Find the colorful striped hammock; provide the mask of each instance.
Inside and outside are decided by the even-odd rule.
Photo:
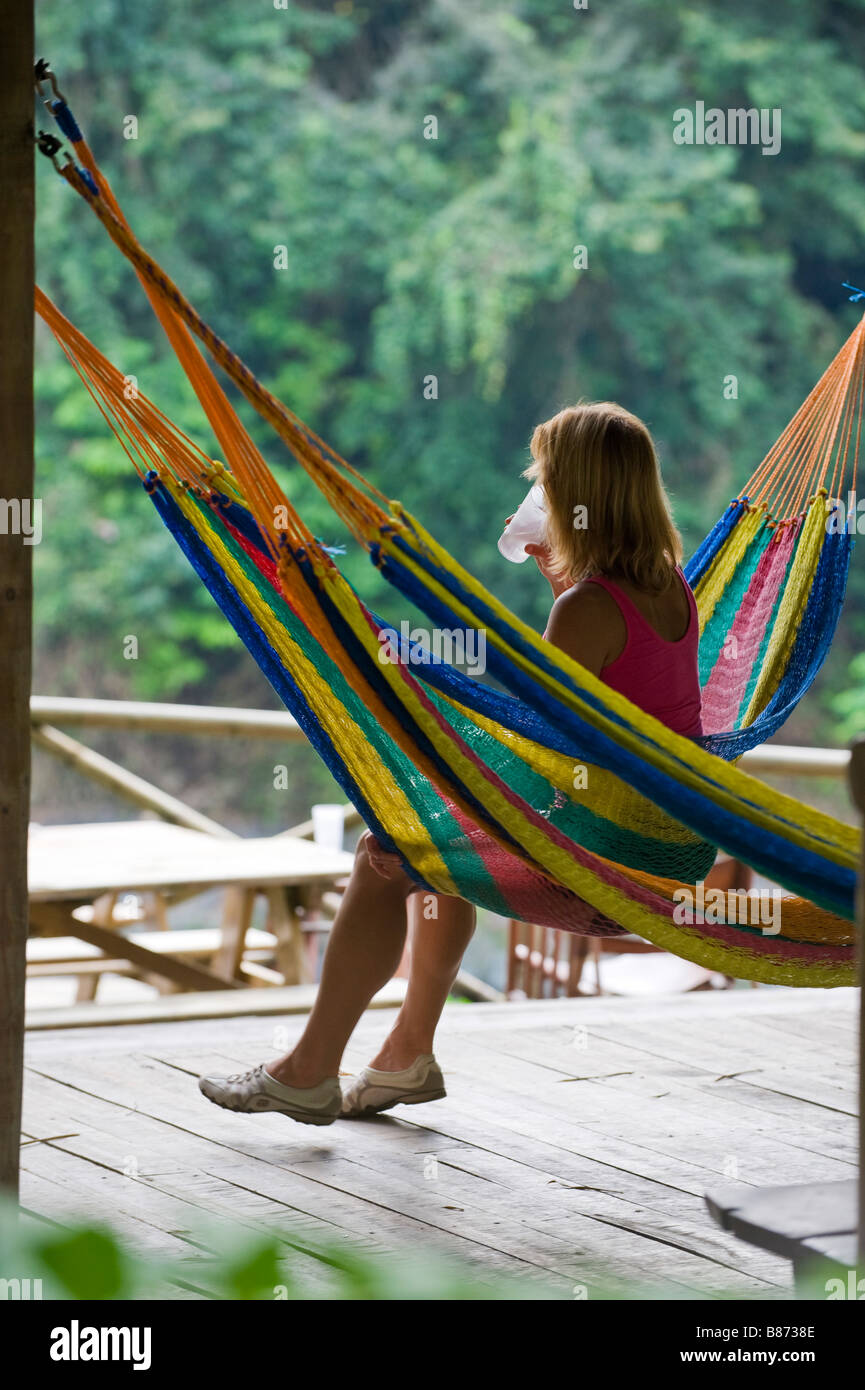
[[[685,567],[700,613],[705,738],[697,742],[674,734],[553,647],[496,600],[401,505],[386,498],[256,380],[137,242],[62,97],[46,102],[76,154],[57,170],[87,202],[135,269],[218,439],[226,463],[212,460],[141,393],[130,396],[123,376],[37,288],[35,303],[139,471],[161,518],[370,829],[423,888],[461,896],[497,913],[576,932],[607,936],[629,930],[683,957],[732,976],[785,985],[837,985],[854,983],[853,899],[859,839],[855,829],[765,785],[733,766],[733,760],[777,731],[810,685],[828,652],[843,599],[853,537],[831,521],[844,485],[855,487],[865,376],[865,319],[859,324],[757,470]],[[393,629],[363,604],[326,547],[312,535],[268,468],[192,338],[194,334],[282,439],[390,583],[441,630],[477,629],[486,635],[488,669],[504,689],[494,689],[404,643],[396,661],[382,660],[382,634]],[[761,928],[736,902],[689,914],[687,893],[706,875],[719,846],[786,888],[779,930]]]

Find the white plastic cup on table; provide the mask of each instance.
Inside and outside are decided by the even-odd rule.
[[[543,488],[537,483],[530,490],[504,530],[498,542],[498,550],[505,558],[514,563],[522,563],[529,558],[525,548],[527,544],[541,545],[545,543],[547,532],[547,519],[546,502]]]
[[[336,803],[320,803],[312,805],[311,812],[313,827],[313,839],[315,843],[329,849],[342,850],[344,841],[344,822],[343,805]]]

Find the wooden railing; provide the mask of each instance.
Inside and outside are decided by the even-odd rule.
[[[146,702],[75,698],[33,695],[30,706],[33,744],[140,808],[172,823],[214,835],[232,836],[234,832],[57,728],[57,723],[83,729],[107,729],[172,734],[269,739],[284,742],[305,742],[306,736],[296,720],[287,712]],[[846,776],[851,757],[847,749],[828,749],[769,744],[745,754],[739,764],[754,775],[787,775],[840,778]],[[343,807],[345,828],[359,827],[362,820],[352,804]],[[312,839],[313,824],[310,819],[282,833]]]
[[[305,743],[305,734],[290,713],[282,712],[158,703],[40,696],[31,696],[31,728],[33,743],[98,784],[103,785],[141,809],[147,809],[166,821],[210,834],[232,836],[234,832],[55,727],[59,723],[76,727],[229,737],[253,737]],[[284,832],[300,838],[312,838],[313,826],[311,819]],[[346,829],[359,825],[362,820],[352,805],[344,805],[344,822]]]
[[[123,790],[109,769],[117,767],[64,735],[58,739],[56,725],[174,734],[180,733],[227,737],[250,737],[304,743],[305,735],[293,716],[286,712],[160,703],[59,697],[35,695],[31,697],[31,719],[34,735],[40,745],[78,767],[87,775]],[[850,750],[767,744],[744,754],[739,765],[750,773],[842,778],[846,776],[850,761]],[[142,782],[125,774],[127,795],[138,801]],[[160,810],[154,804],[147,809]]]

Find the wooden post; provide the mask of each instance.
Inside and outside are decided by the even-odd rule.
[[[24,543],[21,508],[33,502],[33,357],[34,289],[33,0],[7,0],[0,49],[0,365],[0,437],[3,459],[0,529],[0,841],[3,856],[0,868],[0,1185],[17,1196],[18,1187],[24,1018],[25,952],[28,916],[26,859],[30,785],[31,583],[32,546]]]
[[[857,1267],[865,1273],[865,1011],[861,1002],[865,995],[865,837],[863,843],[857,888],[856,919],[858,934],[858,967],[860,988],[859,1049],[859,1138]],[[865,818],[865,738],[859,738],[852,744],[849,779],[852,798],[861,818]]]
[[[859,1146],[857,1238],[857,1266],[860,1271],[865,1270],[865,1012],[862,1001],[865,996],[865,837],[863,837],[856,901],[856,918],[858,942],[858,970],[860,991],[859,1044]],[[865,820],[865,738],[859,738],[852,745],[849,778],[852,797],[861,817]]]

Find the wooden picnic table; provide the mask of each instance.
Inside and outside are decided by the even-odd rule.
[[[123,958],[144,973],[154,973],[182,989],[230,989],[243,985],[238,974],[256,895],[262,892],[268,903],[268,928],[277,938],[276,957],[283,984],[297,984],[305,980],[303,918],[319,906],[322,894],[351,872],[353,855],[286,835],[257,838],[221,837],[158,821],[125,822],[31,827],[29,846],[29,892],[31,929],[43,935],[78,937],[113,958]],[[215,887],[226,888],[220,946],[210,968],[150,948],[124,935],[114,909],[121,894],[150,895],[163,928],[165,907]]]

